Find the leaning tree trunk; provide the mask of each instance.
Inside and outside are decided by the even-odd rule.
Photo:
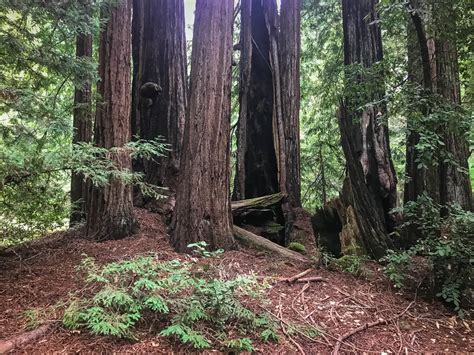
[[[136,134],[142,139],[149,140],[161,137],[170,145],[170,151],[163,157],[155,157],[143,160],[137,167],[144,172],[146,182],[175,189],[185,118],[186,94],[186,44],[185,35],[184,4],[183,0],[135,0],[136,11],[133,18],[133,49],[134,71],[132,121],[132,125]]]
[[[92,139],[92,126],[93,122],[92,115],[92,107],[91,84],[88,80],[80,86],[76,87],[74,94],[73,127],[73,144],[84,142],[90,142]],[[82,175],[72,171],[71,182],[71,207],[70,224],[73,225],[79,222],[85,218],[86,203],[88,196],[89,185]],[[76,39],[76,57],[79,59],[92,59],[92,34],[79,33]],[[87,1],[84,5],[87,5]]]
[[[98,86],[98,92],[101,96],[101,103],[97,104],[94,138],[97,145],[108,149],[116,148],[109,153],[110,158],[118,168],[123,170],[131,168],[131,159],[128,151],[121,148],[130,141],[131,81],[131,0],[124,0],[111,10],[106,26],[101,34],[99,53],[99,72],[101,80]],[[87,234],[96,240],[119,239],[130,235],[135,229],[137,225],[133,212],[131,187],[118,179],[111,179],[107,185],[93,188],[88,206],[87,221]]]
[[[197,0],[196,7],[193,41],[189,104],[187,114],[181,160],[181,169],[177,186],[176,205],[171,227],[171,242],[177,251],[188,252],[187,244],[199,241],[205,241],[213,248],[231,248],[235,246],[231,226],[230,185],[229,179],[230,159],[230,108],[233,0]]]
[[[392,244],[387,234],[395,227],[389,212],[396,205],[396,179],[390,153],[388,138],[388,128],[383,121],[386,110],[384,105],[379,103],[384,95],[384,78],[375,65],[383,59],[381,32],[375,7],[378,0],[343,0],[344,58],[346,69],[346,96],[339,112],[339,119],[342,146],[345,155],[355,218],[364,249],[374,258],[380,258]],[[349,94],[354,92],[361,93],[356,96]],[[356,66],[361,66],[363,70],[358,70]]]
[[[292,207],[301,207],[301,185],[300,162],[299,110],[300,108],[300,46],[301,0],[284,0],[281,2],[280,19],[279,52],[281,83],[282,118],[284,130],[285,154],[286,159],[285,163],[287,176],[286,181],[288,198]]]

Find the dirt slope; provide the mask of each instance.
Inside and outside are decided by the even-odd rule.
[[[313,341],[298,333],[286,335],[282,333],[278,344],[260,343],[255,344],[257,350],[263,353],[296,352],[301,350],[308,354],[319,352],[329,353],[334,349],[337,337],[358,327],[382,319],[389,319],[405,311],[403,316],[386,325],[380,325],[359,332],[345,341],[340,352],[382,352],[401,353],[426,351],[455,352],[473,352],[474,348],[469,332],[473,322],[458,320],[438,303],[430,303],[420,300],[413,302],[414,295],[396,294],[374,265],[369,280],[359,279],[347,274],[316,268],[307,276],[321,276],[327,278],[329,282],[314,282],[309,284],[278,282],[277,278],[288,277],[303,271],[303,267],[255,250],[242,249],[225,253],[214,261],[224,277],[253,272],[263,277],[274,277],[271,288],[267,291],[265,309],[275,315],[284,323],[315,326],[322,330],[322,334]],[[153,251],[164,259],[180,258],[185,259],[190,256],[176,254],[168,244],[165,226],[160,216],[141,210],[136,210],[142,227],[138,235],[119,241],[97,243],[81,239],[81,230],[58,233],[12,251],[3,251],[0,256],[0,339],[6,339],[24,332],[28,323],[24,311],[53,305],[62,300],[67,300],[69,292],[80,289],[83,284],[75,269],[84,254],[92,256],[102,263],[118,260]],[[163,353],[187,351],[189,348],[162,337],[154,336],[144,331],[138,334],[140,341],[134,342],[94,336],[57,326],[40,340],[16,351],[29,353],[70,352],[130,352]],[[300,220],[296,225],[301,227],[299,231],[300,240],[312,241],[308,220]],[[308,218],[308,214],[300,213],[300,219]]]

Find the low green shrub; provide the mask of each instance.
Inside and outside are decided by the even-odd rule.
[[[404,287],[415,257],[421,257],[427,262],[433,284],[434,294],[453,306],[460,316],[463,316],[465,311],[462,306],[463,295],[467,295],[473,287],[474,274],[473,269],[474,257],[474,213],[462,210],[459,206],[442,207],[426,195],[421,195],[417,201],[407,203],[403,210],[405,221],[400,228],[400,235],[405,228],[416,227],[422,236],[415,245],[407,250],[399,251],[390,251],[382,261],[386,263],[384,270],[396,287]],[[443,207],[445,213],[441,214]]]
[[[232,279],[224,280],[213,276],[214,272],[207,268],[205,273],[198,262],[183,262],[178,260],[161,261],[154,255],[148,255],[100,266],[91,257],[85,257],[80,268],[86,272],[87,291],[75,296],[69,304],[63,318],[63,323],[70,328],[87,328],[92,334],[107,335],[134,339],[134,330],[139,322],[146,322],[158,318],[163,326],[159,333],[163,336],[172,337],[197,349],[217,347],[223,350],[246,351],[253,351],[251,338],[259,335],[264,341],[277,340],[276,324],[264,314],[256,314],[242,303],[243,297],[258,298],[263,289],[253,276],[239,276]],[[203,251],[207,244],[199,243],[192,246],[202,255],[216,256]]]

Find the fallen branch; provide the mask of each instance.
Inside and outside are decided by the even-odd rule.
[[[290,283],[294,282],[300,278],[304,277],[305,276],[310,273],[313,269],[314,268],[310,268],[300,273],[286,279],[287,282]]]
[[[317,282],[328,282],[328,279],[321,277],[309,277],[305,278],[298,279],[294,282],[300,283]]]
[[[384,319],[380,319],[377,321],[365,324],[346,333],[341,335],[337,340],[336,344],[332,353],[332,355],[338,355],[341,346],[344,341],[357,333],[376,326],[381,325],[385,325],[403,316],[414,303],[413,300],[404,311],[393,317],[385,320]]]
[[[234,225],[233,230],[235,237],[242,242],[260,247],[267,250],[271,251],[285,258],[290,259],[299,263],[310,263],[311,260],[300,254],[283,247],[267,239],[252,233],[246,230]]]
[[[286,196],[281,193],[271,195],[263,196],[250,199],[235,201],[231,201],[231,207],[233,215],[235,216],[247,211],[250,209],[264,209],[278,204]]]
[[[31,332],[24,333],[9,340],[0,340],[0,354],[5,354],[18,347],[23,346],[36,340],[40,338],[46,334],[52,327],[52,323],[41,326]]]

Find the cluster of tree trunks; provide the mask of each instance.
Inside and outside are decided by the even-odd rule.
[[[164,156],[134,162],[134,170],[143,172],[147,183],[175,189],[181,151],[184,128],[187,97],[186,50],[184,8],[184,2],[180,0],[134,0],[133,4],[132,45],[133,68],[132,116],[131,120],[133,136],[148,140],[160,137],[169,145],[169,152]],[[140,197],[134,201],[137,205],[142,203]]]
[[[288,240],[293,221],[292,208],[301,205],[300,188],[299,126],[299,64],[300,42],[300,1],[283,1],[279,16],[276,1],[243,0],[241,4],[241,27],[239,48],[241,52],[240,61],[239,103],[240,107],[237,135],[237,149],[236,170],[233,195],[234,200],[253,198],[281,192],[288,196],[288,200],[283,201],[276,217],[276,222],[286,226],[281,234],[280,243],[285,244]]]

